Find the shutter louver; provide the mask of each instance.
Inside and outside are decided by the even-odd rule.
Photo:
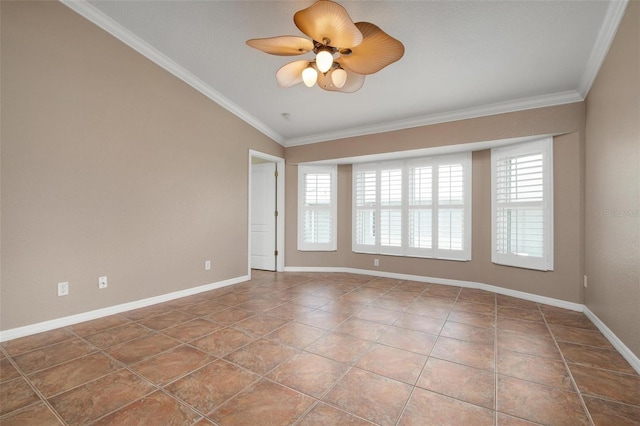
[[[390,170],[380,170],[380,245],[391,247],[402,247],[402,169],[392,169]]]
[[[411,168],[409,174],[408,232],[408,244],[409,248],[414,248],[431,249],[433,245],[432,218],[432,194],[433,168],[429,166]]]
[[[371,246],[376,244],[376,222],[375,218],[376,206],[376,197],[377,175],[375,171],[363,171],[359,172],[355,172],[355,187],[356,223],[354,227],[354,244]]]
[[[552,270],[553,264],[552,182],[552,145],[551,138],[492,151],[493,231],[493,249],[492,260],[496,263],[542,270]]]
[[[370,164],[358,164],[353,166],[353,251],[357,252],[461,260],[470,260],[471,153]]]
[[[336,166],[313,166],[299,165],[299,190],[298,237],[298,250],[327,251],[337,249],[336,236],[336,189],[337,170]]]
[[[531,256],[541,258],[544,253],[544,246],[543,189],[542,153],[534,155],[524,155],[512,157],[504,157],[497,162],[496,169],[497,225],[497,249],[499,253]]]
[[[326,244],[331,242],[331,225],[332,221],[331,212],[325,208],[331,205],[331,174],[315,174],[307,173],[305,176],[305,207],[307,208],[304,219],[304,233],[303,237],[305,242]],[[324,209],[314,209],[319,207]]]
[[[462,250],[464,247],[464,189],[463,168],[461,164],[438,165],[438,248],[444,250]]]

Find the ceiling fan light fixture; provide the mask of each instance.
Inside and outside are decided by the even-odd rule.
[[[331,68],[333,64],[334,59],[332,53],[327,50],[319,50],[316,56],[316,64],[320,72],[324,73],[328,72]]]
[[[338,88],[342,88],[345,84],[347,79],[347,75],[346,71],[342,68],[338,66],[331,74],[331,78],[334,85]]]
[[[316,85],[324,90],[346,93],[353,93],[362,87],[366,76],[377,72],[401,58],[404,54],[404,47],[402,43],[387,34],[374,24],[367,22],[353,22],[344,7],[331,0],[318,0],[312,5],[294,14],[294,22],[297,28],[309,38],[293,36],[282,36],[247,40],[247,45],[270,54],[284,56],[300,55],[313,52],[316,58],[291,62],[278,69],[276,77],[279,86],[285,88],[292,87],[303,82],[310,87]]]
[[[313,87],[316,83],[318,78],[318,74],[316,70],[309,63],[309,66],[303,70],[302,74],[302,78],[304,83],[307,87]]]

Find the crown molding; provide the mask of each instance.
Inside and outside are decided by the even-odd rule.
[[[96,25],[203,94],[262,133],[285,147],[302,145],[418,127],[532,109],[566,104],[583,101],[588,93],[613,40],[629,0],[614,0],[610,2],[607,13],[577,90],[556,93],[474,107],[453,111],[329,132],[294,138],[285,138],[281,135],[163,54],[120,25],[84,0],[58,0],[63,4]]]
[[[602,64],[614,39],[628,4],[628,0],[615,0],[610,2],[604,20],[597,37],[578,87],[578,91],[583,98],[586,98],[596,78]]]
[[[284,140],[284,146],[288,147],[315,143],[347,138],[400,130],[455,121],[482,117],[539,108],[579,102],[585,99],[576,91],[563,92],[491,104],[483,106],[464,109],[443,113],[433,114],[415,118],[401,120],[331,132]]]
[[[116,38],[134,50],[172,74],[247,123],[265,135],[282,145],[284,140],[282,136],[221,94],[188,71],[131,32],[126,29],[84,0],[58,0],[63,4]]]

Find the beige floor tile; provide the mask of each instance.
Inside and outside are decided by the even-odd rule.
[[[577,393],[564,391],[558,389],[514,378],[498,375],[497,402],[497,410],[510,415],[539,423],[570,426],[579,425],[589,425],[589,420]]]
[[[417,383],[419,387],[454,398],[490,409],[495,409],[495,376],[493,372],[474,368],[434,358],[429,358],[423,371]]]
[[[277,382],[311,396],[319,398],[341,377],[345,374],[349,367],[347,365],[310,353],[300,353],[282,364],[270,373],[267,377]]]
[[[299,426],[325,426],[330,425],[353,426],[372,426],[374,424],[365,420],[323,403],[318,403],[313,410],[300,421]]]
[[[314,400],[305,395],[270,381],[263,380],[246,389],[210,414],[209,417],[221,426],[249,426],[256,425],[257,421],[265,425],[285,425],[292,424],[305,413],[308,408],[313,404]]]
[[[119,425],[189,425],[198,420],[201,416],[193,410],[160,391],[157,391],[131,404],[124,408],[104,417],[94,424],[98,426]]]
[[[362,355],[356,364],[359,368],[412,385],[414,385],[424,366],[427,359],[427,356],[380,344],[373,344],[366,353]]]
[[[408,425],[443,424],[513,426],[589,424],[589,414],[595,425],[636,425],[640,416],[640,377],[583,313],[475,289],[340,273],[277,273],[254,270],[250,281],[6,342],[0,343],[0,425],[114,424],[184,424],[204,426],[272,424],[291,425]]]
[[[474,405],[417,387],[414,391],[400,420],[399,425],[408,426],[416,426],[436,424],[441,425],[461,425],[490,426],[494,424],[494,411]]]
[[[167,391],[201,412],[208,413],[227,400],[257,380],[260,376],[222,360],[218,360],[166,386]]]
[[[406,384],[353,367],[331,390],[322,400],[326,402],[372,422],[383,426],[394,425],[399,417],[404,406],[409,397],[412,387]]]
[[[49,400],[53,407],[68,424],[88,424],[115,410],[119,409],[153,391],[153,386],[149,383],[127,371],[121,370],[56,396]]]

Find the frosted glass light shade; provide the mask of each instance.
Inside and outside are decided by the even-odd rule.
[[[347,74],[345,70],[341,68],[336,68],[331,74],[331,78],[333,83],[337,88],[341,88],[345,85],[347,78]]]
[[[322,50],[317,53],[316,58],[316,64],[320,72],[325,73],[330,69],[333,63],[333,56],[330,52],[325,50]]]
[[[302,77],[304,84],[308,87],[312,87],[316,84],[318,77],[317,71],[313,68],[313,67],[309,66],[308,67],[304,69],[302,73]]]

